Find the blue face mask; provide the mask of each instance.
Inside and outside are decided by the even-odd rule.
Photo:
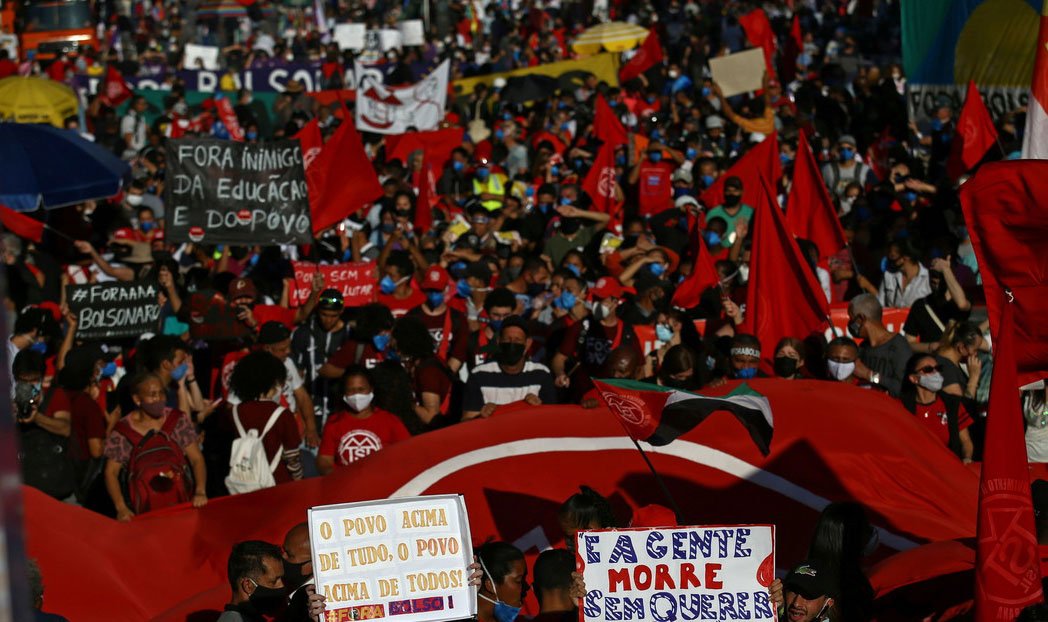
[[[427,304],[431,309],[435,309],[441,306],[444,302],[444,293],[440,291],[428,291],[426,294]]]
[[[908,203],[913,203],[917,200],[918,196],[917,192],[912,191],[908,191],[904,193],[904,197]]]
[[[381,292],[385,295],[391,295],[396,288],[396,283],[390,276],[386,275],[380,281],[380,288]]]
[[[37,341],[27,348],[31,351],[43,354],[47,352],[47,346],[46,342]]]
[[[703,87],[701,90],[701,94],[704,98],[709,96],[711,93],[711,89],[708,87]]]
[[[627,161],[625,155],[623,154],[618,154],[617,156],[616,154],[615,162],[617,166],[625,166]]]
[[[247,140],[255,140],[259,137],[258,136],[257,132],[247,132],[246,135]]]
[[[931,128],[935,131],[939,131],[942,129],[943,125],[942,121],[937,118],[931,121]]]
[[[462,171],[464,167],[464,163],[461,162],[456,160],[452,162],[452,167],[455,172],[460,172]]]
[[[840,150],[840,157],[842,161],[846,161],[853,160],[855,156],[854,150],[849,148],[844,148]]]
[[[388,234],[393,232],[395,229],[395,223],[383,223],[380,227],[381,231]]]
[[[496,601],[494,605],[493,615],[496,621],[497,622],[512,622],[517,619],[518,616],[521,609],[520,607],[514,607],[500,601]]]
[[[550,171],[553,176],[559,176],[559,174],[560,170],[559,165],[553,165]]]
[[[685,153],[686,159],[691,160],[693,160],[697,155],[698,154],[696,149],[692,148],[688,147],[690,148],[687,148]]]
[[[502,116],[503,120],[504,120],[508,121],[513,119],[512,114],[508,112],[504,112]]]
[[[568,263],[565,267],[573,273],[577,277],[581,277],[581,271],[576,264]]]
[[[117,366],[114,361],[110,361],[104,365],[101,371],[101,377],[108,378],[114,376],[117,370]]]
[[[173,380],[177,382],[182,380],[182,379],[188,372],[188,363],[184,362],[173,370],[172,369],[171,375]]]
[[[656,339],[664,343],[669,342],[672,338],[674,334],[671,328],[664,324],[658,324],[656,327]]]
[[[649,270],[654,277],[660,277],[664,274],[666,269],[664,265],[660,263],[655,263],[653,264],[649,264]]]
[[[467,298],[471,296],[472,290],[471,285],[464,279],[462,279],[457,282],[456,289],[457,294],[463,298]]]
[[[719,246],[722,242],[722,238],[717,232],[713,231],[707,231],[704,235],[705,240],[709,246]]]
[[[464,261],[456,261],[449,266],[449,272],[452,276],[456,278],[460,278],[461,274],[465,271],[467,266]]]
[[[648,154],[649,160],[654,163],[660,162],[662,158],[662,153],[657,151]]]
[[[572,200],[570,198],[566,197],[562,197],[560,200],[560,204],[563,206],[571,205],[572,204]]]
[[[505,135],[503,130],[501,129],[497,129],[494,133],[494,135],[495,139],[500,141],[503,140]]]
[[[552,203],[539,203],[538,206],[539,210],[544,214],[549,212],[552,207]]]
[[[709,187],[714,183],[715,179],[712,175],[702,175],[701,179],[705,187]]]
[[[372,342],[376,350],[380,352],[385,352],[390,342],[391,338],[390,334],[377,334],[372,337]]]
[[[530,197],[534,196],[534,188],[530,186],[528,186],[525,190],[525,195],[526,197]]]
[[[476,170],[475,174],[478,179],[482,181],[486,181],[489,178],[490,172],[487,168],[481,168]]]
[[[153,230],[155,226],[155,222],[151,221],[140,222],[140,228],[144,233],[148,233]]]
[[[735,370],[735,377],[739,379],[752,379],[756,377],[758,369],[756,368],[747,368],[739,370]]]
[[[568,291],[562,291],[561,295],[552,302],[554,306],[561,309],[571,309],[577,303],[576,297],[574,294]]]
[[[780,162],[782,166],[786,166],[787,165],[791,162],[791,159],[785,154],[780,154]]]
[[[503,319],[496,320],[492,319],[488,321],[488,323],[492,330],[498,333],[501,329],[503,323]]]
[[[673,190],[673,195],[674,199],[681,198],[679,197],[690,195],[690,189],[685,187],[675,187]]]

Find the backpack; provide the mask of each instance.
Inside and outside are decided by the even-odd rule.
[[[276,482],[273,475],[282,457],[283,447],[279,448],[272,461],[268,461],[263,444],[263,440],[285,410],[282,406],[278,406],[271,415],[260,435],[257,429],[245,430],[239,418],[236,405],[233,409],[233,418],[238,434],[232,445],[229,465],[230,469],[225,481],[229,493],[235,495],[254,491],[274,486]]]
[[[120,420],[113,429],[126,437],[133,446],[125,475],[126,489],[130,508],[136,515],[190,501],[193,482],[183,449],[171,438],[180,418],[173,412],[168,415],[160,431],[152,430],[143,435],[134,430],[126,419]]]

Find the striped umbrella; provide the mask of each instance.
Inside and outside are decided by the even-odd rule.
[[[623,22],[608,22],[591,27],[579,35],[572,44],[573,49],[580,54],[594,54],[604,50],[618,52],[629,50],[642,42],[647,36],[649,31],[642,27]]]

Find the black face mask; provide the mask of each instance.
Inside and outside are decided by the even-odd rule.
[[[774,358],[773,366],[776,376],[785,378],[794,376],[797,370],[798,362],[796,359],[784,356]]]
[[[132,253],[132,249],[130,246],[123,244],[115,244],[111,246],[114,259],[123,259],[129,257]]]
[[[296,564],[283,559],[284,577],[283,579],[287,590],[292,591],[301,586],[309,577],[303,574],[302,570],[305,564],[309,563],[309,560]]]
[[[670,378],[663,379],[663,385],[670,388],[689,391],[695,389],[691,378],[681,380]]]
[[[560,222],[560,231],[565,234],[570,235],[576,233],[579,229],[581,224],[576,218],[563,218]]]
[[[266,614],[270,614],[280,611],[286,603],[286,591],[281,588],[274,588],[258,585],[256,583],[256,589],[249,597],[249,603],[250,607],[259,613]]]
[[[532,283],[527,285],[526,291],[528,296],[532,297],[540,295],[542,293],[546,290],[546,285],[543,283]]]
[[[886,271],[890,273],[896,273],[900,271],[901,267],[891,260],[889,260],[886,267]]]
[[[729,207],[733,207],[739,204],[741,200],[741,195],[725,194],[723,201],[724,206]]]
[[[524,344],[514,343],[499,343],[496,360],[499,364],[507,367],[515,365],[519,363],[525,352],[525,348]]]

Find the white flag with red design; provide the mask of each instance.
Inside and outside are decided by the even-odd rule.
[[[1022,149],[1022,159],[1048,159],[1048,0],[1046,0],[1042,7],[1034,67],[1028,104],[1025,131]]]
[[[445,60],[432,72],[416,84],[404,87],[388,87],[383,84],[384,79],[381,72],[355,62],[355,75],[358,81],[356,108],[356,126],[358,130],[384,134],[401,134],[411,131],[426,131],[436,129],[444,118],[446,105],[450,63]]]

